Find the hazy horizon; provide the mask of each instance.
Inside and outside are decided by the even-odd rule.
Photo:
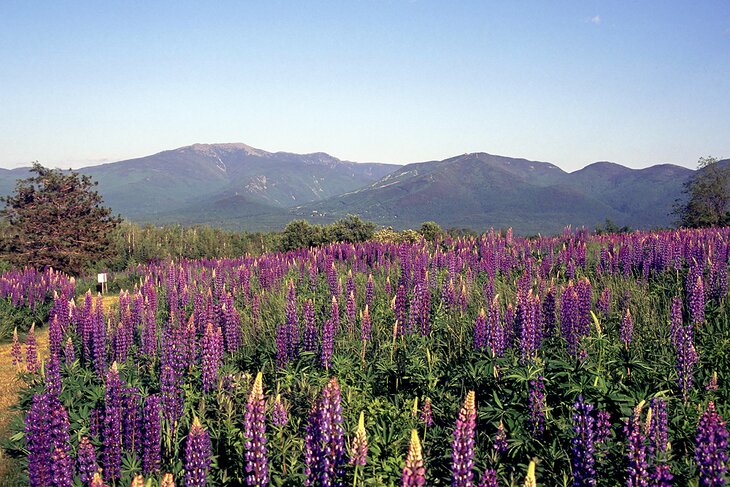
[[[700,156],[730,158],[730,3],[718,0],[696,4],[677,1],[622,4],[578,1],[509,3],[478,1],[451,3],[417,0],[371,0],[358,2],[270,2],[261,4],[156,2],[152,4],[99,4],[92,2],[3,2],[0,6],[0,111],[0,168],[27,166],[34,160],[51,167],[80,167],[140,157],[196,143],[241,142],[272,152],[325,152],[346,161],[402,163],[443,159],[471,151],[553,163],[570,172],[597,161],[612,161],[635,169],[665,162],[694,168]]]

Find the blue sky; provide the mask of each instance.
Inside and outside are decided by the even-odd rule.
[[[231,2],[126,2],[0,0],[0,167],[16,167],[37,160],[47,165],[66,167],[141,156],[198,142],[243,142],[265,150],[299,152],[325,151],[342,159],[401,163],[438,159],[475,151],[553,162],[570,171],[602,159],[637,167],[666,162],[694,166],[700,156],[730,157],[730,3],[726,1],[426,1],[375,0]]]

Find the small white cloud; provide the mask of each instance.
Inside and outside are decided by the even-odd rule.
[[[589,21],[594,24],[597,25],[601,24],[601,19],[600,15],[596,15],[591,18],[590,19]]]

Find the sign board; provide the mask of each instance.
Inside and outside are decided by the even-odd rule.
[[[97,277],[97,282],[100,283],[106,283],[107,281],[107,274],[105,273],[99,273]]]

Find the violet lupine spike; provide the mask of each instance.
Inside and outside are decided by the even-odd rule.
[[[620,338],[623,343],[626,350],[628,350],[629,346],[632,342],[634,326],[633,319],[631,315],[630,311],[627,307],[621,324],[620,333]]]
[[[333,321],[335,334],[339,331],[340,327],[339,305],[336,296],[332,295],[331,299],[330,310],[330,319]]]
[[[86,435],[80,439],[77,453],[78,467],[81,482],[85,485],[91,481],[94,475],[99,469],[95,448]]]
[[[303,304],[304,326],[303,350],[309,352],[317,352],[318,348],[318,337],[319,331],[315,319],[314,305],[311,299],[307,299]]]
[[[687,294],[689,314],[692,323],[697,325],[705,321],[705,294],[701,268],[696,266],[691,268],[687,278]]]
[[[71,487],[73,483],[74,469],[74,462],[68,453],[68,446],[65,448],[56,447],[53,452],[51,457],[53,474],[52,475],[53,487]]]
[[[104,421],[103,436],[104,440],[102,456],[102,461],[105,478],[112,480],[119,479],[121,475],[122,426],[122,411],[121,382],[118,371],[116,361],[109,370],[106,376]]]
[[[596,413],[596,443],[604,444],[610,439],[612,431],[611,426],[610,412],[603,410],[601,410]]]
[[[70,337],[68,337],[66,343],[64,347],[64,356],[65,362],[67,366],[71,366],[76,359],[76,357],[74,345]]]
[[[500,318],[500,310],[498,296],[495,295],[489,308],[488,323],[488,344],[493,356],[502,357],[506,347],[506,342],[505,327]]]
[[[474,449],[475,438],[476,416],[475,394],[474,391],[469,391],[466,397],[463,405],[459,413],[453,435],[452,450],[452,460],[451,475],[453,487],[469,487],[473,485]]]
[[[497,456],[500,456],[507,452],[508,446],[506,431],[504,425],[501,420],[498,426],[497,431],[493,440],[492,448],[495,452]]]
[[[487,337],[488,333],[486,313],[482,307],[476,319],[474,324],[473,339],[473,345],[476,350],[482,350],[487,343]]]
[[[289,420],[287,409],[281,398],[281,394],[277,394],[272,410],[272,424],[278,427],[283,427],[288,424]]]
[[[204,487],[207,483],[207,477],[211,462],[211,441],[208,433],[202,426],[199,419],[195,416],[186,441],[184,469],[185,469],[185,487]]]
[[[498,484],[497,474],[496,470],[491,468],[487,468],[483,473],[478,484],[478,487],[499,487]]]
[[[395,317],[399,324],[399,335],[402,334],[406,327],[408,322],[407,299],[406,288],[400,284],[396,292],[395,303]]]
[[[696,436],[695,459],[699,472],[700,485],[704,487],[711,487],[725,485],[725,476],[728,464],[728,432],[726,422],[717,411],[714,402],[710,401],[706,409],[703,413],[698,423]]]
[[[374,282],[372,273],[369,273],[368,276],[366,286],[366,297],[365,301],[366,305],[372,307],[373,301]]]
[[[23,362],[21,346],[18,338],[17,327],[15,327],[13,334],[13,339],[11,351],[12,363],[18,370]]]
[[[595,447],[596,435],[594,418],[592,417],[593,405],[585,402],[581,395],[574,405],[575,411],[573,415],[573,431],[574,435],[572,440],[571,461],[573,476],[573,483],[574,487],[592,486],[596,485],[595,455]]]
[[[183,412],[184,398],[184,392],[181,390],[179,374],[174,368],[167,364],[163,364],[161,367],[160,390],[162,397],[163,415],[172,425],[176,425]]]
[[[215,388],[218,383],[218,372],[223,353],[223,338],[221,328],[217,327],[214,331],[213,325],[209,322],[205,328],[205,333],[203,336],[201,346],[202,350],[201,365],[201,379],[204,392],[209,392]]]
[[[150,395],[145,399],[143,408],[142,419],[142,435],[141,444],[142,470],[147,475],[158,472],[160,467],[161,459],[161,401],[159,395]]]
[[[28,372],[33,373],[37,373],[39,368],[38,361],[37,347],[37,343],[35,333],[35,324],[32,325],[26,337],[25,345],[26,365]]]
[[[46,390],[51,394],[56,397],[60,395],[62,388],[59,358],[56,354],[52,354],[46,362],[44,366]]]
[[[306,430],[305,443],[305,468],[306,480],[305,485],[309,486],[313,485],[330,486],[341,485],[345,461],[344,432],[342,425],[340,388],[334,376],[324,388],[309,413],[309,422]]]
[[[367,464],[368,442],[365,426],[364,415],[364,411],[361,411],[358,422],[358,426],[353,439],[352,446],[352,452],[350,460],[350,464],[363,466]]]
[[[688,400],[693,383],[694,368],[698,361],[697,353],[694,346],[693,333],[693,324],[688,324],[681,327],[678,333],[678,345],[676,351],[676,368],[678,375],[679,385],[684,401]]]
[[[422,423],[428,427],[433,426],[433,417],[431,399],[427,397],[424,401],[419,418]]]
[[[354,328],[355,324],[356,316],[356,304],[354,292],[350,292],[347,299],[346,304],[346,310],[347,330],[350,334]]]
[[[250,486],[268,486],[269,479],[266,440],[265,398],[263,394],[262,373],[258,371],[248,398],[244,422],[244,434],[246,441],[244,445],[246,466],[246,483]]]
[[[534,380],[530,381],[529,386],[529,402],[530,419],[529,419],[532,435],[537,438],[541,438],[545,430],[545,417],[546,403],[544,377],[539,376]]]
[[[650,401],[650,406],[651,416],[649,422],[649,429],[648,436],[650,441],[648,450],[650,460],[654,462],[661,460],[668,448],[668,425],[667,402],[660,398],[655,398]]]
[[[409,446],[401,478],[401,487],[422,487],[426,485],[426,473],[420,440],[416,429],[412,429]]]
[[[331,364],[334,344],[334,336],[336,329],[336,325],[333,319],[329,319],[324,322],[322,330],[321,357],[321,365],[327,370]]]
[[[289,340],[290,338],[288,326],[285,324],[278,324],[276,330],[276,364],[277,368],[285,368],[289,360]]]
[[[37,486],[51,485],[51,463],[50,450],[52,441],[47,424],[51,406],[48,394],[38,394],[33,397],[31,406],[25,418],[25,425],[26,447],[28,451],[28,472],[30,485]]]
[[[370,341],[372,333],[372,322],[369,309],[369,305],[367,303],[361,315],[361,340],[364,342]]]
[[[626,482],[627,487],[647,487],[649,484],[649,477],[646,446],[646,438],[640,418],[643,402],[635,408],[625,424],[624,429],[627,438],[628,448],[627,458],[628,460],[627,477]]]
[[[140,448],[141,434],[141,396],[137,387],[124,387],[122,391],[122,443],[124,448],[129,451],[136,451]]]

